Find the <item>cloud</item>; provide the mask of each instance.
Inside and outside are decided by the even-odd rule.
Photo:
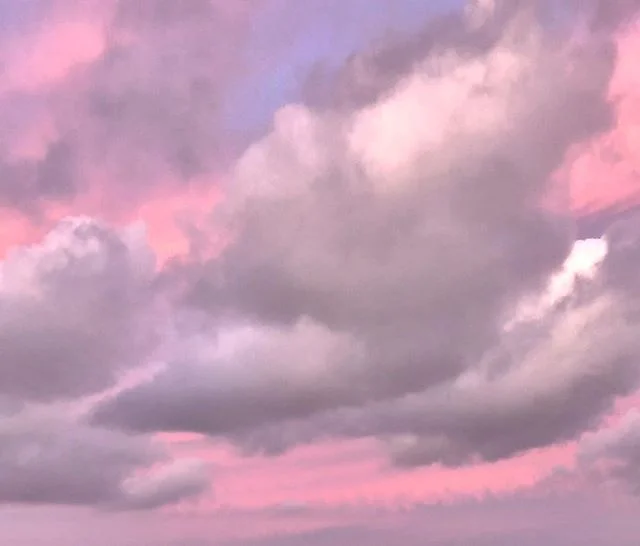
[[[100,162],[109,167],[114,180],[133,179],[142,185],[147,177],[152,180],[167,175],[162,171],[167,169],[180,180],[188,180],[194,176],[211,170],[211,163],[221,145],[218,133],[219,123],[217,110],[221,92],[242,60],[239,42],[244,34],[220,5],[204,0],[190,0],[176,9],[176,4],[165,0],[145,0],[137,3],[120,2],[111,26],[110,41],[103,56],[74,77],[70,85],[78,86],[82,94],[74,94],[72,90],[60,97],[63,117],[57,121],[66,129],[61,138],[71,139],[76,150],[83,151],[93,167]]]
[[[342,110],[365,106],[378,99],[415,68],[415,64],[431,55],[438,55],[448,50],[471,55],[477,55],[492,49],[503,38],[505,22],[512,22],[524,12],[541,7],[543,2],[526,1],[490,2],[475,1],[461,2],[458,7],[464,7],[464,17],[459,11],[446,10],[441,14],[430,17],[419,32],[395,33],[391,31],[381,37],[367,48],[353,53],[342,66],[328,67],[321,64],[316,65],[309,76],[303,94],[305,102],[317,108]]]
[[[115,509],[150,508],[179,501],[201,493],[208,488],[208,478],[201,468],[186,464],[182,461],[168,461],[168,456],[160,446],[150,442],[148,438],[130,436],[106,429],[88,427],[61,416],[49,408],[45,410],[28,410],[9,416],[0,416],[0,502],[18,504],[92,505]],[[161,465],[159,469],[149,469],[153,465]]]
[[[225,546],[270,546],[274,545],[301,546],[320,546],[351,543],[368,544],[373,546],[392,545],[462,546],[468,544],[483,546],[506,546],[516,544],[538,546],[542,543],[555,546],[570,544],[593,546],[610,542],[627,546],[634,545],[636,526],[634,520],[635,506],[621,506],[596,495],[578,495],[559,492],[553,495],[543,495],[529,491],[516,493],[501,497],[489,496],[480,500],[470,500],[432,505],[419,505],[391,511],[363,508],[345,511],[351,516],[307,530],[287,530],[266,534],[253,538],[241,538],[224,542]]]
[[[636,410],[631,410],[620,419],[618,423],[608,428],[603,428],[592,434],[586,436],[581,442],[580,446],[579,459],[585,469],[594,477],[601,481],[614,483],[622,486],[634,495],[640,495],[640,413]]]
[[[196,459],[181,459],[173,461],[149,475],[134,476],[123,483],[122,489],[124,494],[123,508],[132,509],[151,509],[178,502],[186,498],[196,497],[208,491],[210,479],[204,462]]]
[[[582,438],[579,447],[578,460],[580,464],[579,468],[597,481],[612,483],[622,486],[635,495],[640,495],[640,415],[635,408],[615,417],[600,428]],[[610,286],[629,302],[625,309],[627,324],[635,326],[638,297],[637,271],[640,264],[640,241],[638,235],[638,214],[632,214],[613,223],[606,235],[610,245],[609,257],[603,264],[603,275]],[[634,389],[629,392],[635,398],[638,392]]]
[[[640,41],[640,19],[637,18],[616,35],[617,62],[614,74],[610,84],[609,95],[615,114],[615,122],[610,130],[592,139],[567,157],[562,170],[572,189],[571,196],[572,206],[581,214],[596,213],[605,209],[614,214],[638,204],[638,187],[637,174],[639,166],[636,150],[637,130],[640,120],[640,80],[634,68],[636,55]]]
[[[12,86],[0,93],[0,117],[12,120],[10,137],[0,142],[0,204],[34,213],[46,202],[67,201],[90,192],[117,199],[126,191],[129,200],[135,200],[160,184],[188,184],[198,177],[220,170],[231,138],[222,139],[219,106],[242,65],[246,45],[247,17],[259,2],[236,2],[233,10],[223,2],[188,0],[177,5],[167,0],[143,0],[139,2],[109,1],[93,10],[65,2],[53,2],[44,10],[34,10],[48,25],[26,25],[25,34],[10,39],[12,56],[4,59]],[[16,144],[27,140],[32,144],[27,152]],[[58,50],[54,67],[50,58],[53,47]]]
[[[638,383],[636,321],[629,316],[637,299],[627,305],[628,293],[621,294],[612,289],[604,290],[583,278],[571,295],[554,301],[553,309],[513,324],[498,346],[485,353],[474,365],[450,381],[393,399],[320,413],[308,420],[289,421],[237,434],[238,443],[249,451],[257,450],[276,453],[292,445],[324,437],[357,437],[376,436],[383,439],[395,464],[406,467],[438,463],[454,466],[504,459],[526,450],[546,446],[576,438],[585,430],[597,425],[602,416],[612,410],[616,397],[632,393]]]
[[[135,372],[148,363],[163,323],[157,312],[158,295],[154,292],[155,262],[140,225],[118,230],[89,217],[66,218],[38,244],[11,249],[0,266],[0,503],[72,505],[91,506],[114,510],[144,510],[172,504],[201,495],[209,489],[210,478],[204,462],[185,459],[172,459],[161,444],[143,435],[131,435],[82,423],[82,413],[104,390],[118,385],[128,372]]]
[[[249,328],[221,332],[212,347],[212,335],[178,346],[183,358],[153,381],[120,394],[113,403],[98,409],[98,419],[140,430],[190,430],[216,435],[228,435],[249,451],[256,449],[276,453],[293,445],[329,436],[351,437],[378,436],[386,440],[394,462],[405,467],[440,462],[454,466],[473,462],[476,457],[491,461],[506,458],[520,452],[574,438],[608,412],[617,395],[628,394],[638,382],[636,322],[626,320],[628,308],[616,293],[597,288],[599,277],[589,270],[575,272],[577,288],[558,295],[556,289],[538,305],[525,307],[500,344],[486,353],[474,365],[453,379],[424,389],[372,402],[362,384],[377,373],[368,368],[367,355],[357,341],[339,337],[305,320],[284,331]],[[581,260],[571,255],[570,264]]]
[[[134,397],[123,396],[122,402],[139,428],[150,430],[194,430],[211,433],[230,433],[239,428],[249,427],[295,416],[304,417],[316,411],[349,401],[352,396],[351,388],[343,382],[344,369],[358,358],[358,351],[351,346],[349,337],[333,333],[325,327],[310,321],[302,321],[289,330],[245,327],[219,333],[203,332],[175,348],[176,359],[170,373],[160,373],[152,384],[142,384]],[[153,415],[147,412],[148,404],[160,400]],[[216,344],[212,345],[212,337],[216,337]]]
[[[311,78],[305,99],[276,111],[271,129],[236,159],[221,189],[225,196],[197,237],[226,242],[215,259],[193,254],[158,273],[143,233],[136,228],[117,230],[87,216],[63,221],[41,243],[10,252],[0,268],[0,503],[87,505],[116,510],[152,509],[205,493],[210,473],[200,460],[172,458],[147,436],[159,431],[193,431],[229,441],[245,453],[278,454],[297,445],[328,439],[375,438],[396,466],[446,465],[453,467],[509,458],[523,452],[571,440],[598,426],[618,398],[637,389],[637,239],[634,220],[614,226],[602,240],[575,243],[568,186],[555,186],[554,176],[571,151],[607,131],[615,120],[609,94],[617,60],[612,31],[635,13],[636,4],[619,2],[593,14],[592,34],[561,37],[547,22],[542,1],[494,2],[488,9],[447,16],[409,39],[391,37],[352,57],[341,70]],[[262,2],[245,2],[237,12],[224,2],[144,0],[111,3],[100,12],[74,11],[70,26],[50,26],[0,91],[0,120],[10,128],[0,142],[0,202],[33,212],[45,201],[67,200],[97,188],[102,196],[127,197],[127,207],[159,185],[198,184],[226,164],[229,143],[221,139],[222,103],[242,72],[248,20]],[[614,477],[635,485],[635,457],[625,434],[598,437],[593,458],[618,460]],[[61,30],[72,29],[86,56],[60,46],[67,59],[41,73],[43,55]],[[155,376],[129,381],[151,358],[162,361]],[[69,417],[57,417],[58,403],[72,404]],[[561,196],[550,208],[549,194]]]
[[[552,176],[571,147],[606,128],[610,120],[607,91],[615,60],[610,43],[598,41],[579,46],[556,42],[539,22],[532,2],[501,3],[487,22],[461,45],[391,48],[403,61],[367,65],[376,92],[339,109],[289,105],[275,115],[273,131],[248,149],[238,162],[215,216],[215,229],[229,234],[229,244],[215,260],[175,272],[178,282],[192,286],[175,317],[210,315],[199,321],[184,321],[181,335],[167,349],[168,368],[150,382],[125,390],[97,407],[93,421],[138,430],[188,430],[226,436],[245,449],[275,452],[325,436],[377,436],[389,444],[396,463],[407,465],[441,463],[453,465],[508,457],[521,451],[573,438],[594,423],[637,381],[635,328],[624,296],[600,277],[580,280],[575,295],[563,297],[542,315],[506,327],[521,302],[544,288],[548,277],[560,269],[572,246],[572,230],[566,210],[556,214],[543,206]]]
[[[151,283],[154,273],[153,257],[144,240],[143,233],[136,229],[116,231],[88,217],[64,220],[39,245],[12,249],[0,266],[0,394],[22,400],[43,402],[79,396],[104,389],[114,383],[119,373],[137,365],[149,346],[153,329],[149,316]]]
[[[592,2],[593,8],[593,24],[596,29],[609,29],[620,27],[636,17],[640,8],[640,2],[637,0],[597,0]]]

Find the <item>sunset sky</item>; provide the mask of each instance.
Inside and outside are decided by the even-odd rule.
[[[640,523],[640,0],[0,0],[0,545],[20,546],[638,546]]]

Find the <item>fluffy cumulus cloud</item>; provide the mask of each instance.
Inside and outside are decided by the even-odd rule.
[[[571,251],[573,231],[568,219],[567,196],[549,207],[550,182],[569,149],[606,129],[611,119],[607,96],[616,50],[601,31],[593,40],[560,41],[543,21],[543,2],[479,3],[444,34],[431,28],[419,39],[383,47],[352,62],[351,99],[321,106],[289,105],[276,113],[272,132],[249,148],[237,164],[214,219],[214,229],[229,235],[229,245],[210,263],[190,265],[174,273],[179,285],[184,287],[182,333],[168,348],[168,367],[151,381],[123,391],[97,408],[93,421],[139,431],[188,430],[229,438],[245,449],[274,452],[325,437],[380,437],[398,464],[465,464],[478,460],[497,460],[533,448],[568,440],[597,423],[618,397],[632,391],[638,380],[634,286],[611,273],[628,251],[611,251],[597,273],[581,271],[574,253],[564,267],[574,289],[558,293],[558,278],[547,287],[548,277],[560,271]],[[629,280],[638,266],[631,258],[625,266]],[[610,235],[609,243],[618,250],[619,236]],[[620,21],[632,6],[620,5]],[[604,242],[592,252],[602,259]]]
[[[135,364],[148,346],[152,336],[149,317],[150,289],[154,268],[153,257],[144,240],[144,234],[138,228],[119,232],[89,218],[78,218],[64,221],[39,244],[13,249],[0,264],[0,395],[32,401],[48,401],[82,395],[101,390],[111,385],[116,378],[116,374]]]
[[[124,372],[142,363],[153,338],[150,292],[155,263],[139,228],[118,231],[87,217],[64,221],[39,244],[12,250],[0,265],[0,441],[0,502],[98,505],[110,508],[151,508],[204,492],[209,484],[205,468],[171,459],[161,446],[144,437],[135,437],[107,429],[82,424],[78,418],[83,408],[73,401],[113,386]],[[75,406],[64,412],[64,404]]]

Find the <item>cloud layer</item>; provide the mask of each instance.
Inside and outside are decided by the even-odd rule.
[[[506,328],[523,299],[531,298],[561,266],[571,247],[568,195],[551,209],[546,203],[553,175],[571,148],[607,128],[611,119],[607,93],[616,55],[609,40],[579,44],[554,41],[540,20],[533,2],[499,4],[478,29],[477,18],[453,24],[440,49],[432,28],[422,37],[353,61],[352,69],[367,76],[350,84],[361,100],[333,109],[290,104],[275,115],[273,131],[241,156],[214,218],[214,229],[229,233],[231,241],[219,257],[188,270],[186,304],[210,317],[177,342],[177,358],[151,382],[126,390],[96,409],[95,422],[142,431],[187,430],[229,438],[245,449],[277,453],[296,444],[326,437],[379,437],[389,446],[393,460],[402,466],[439,463],[457,465],[496,460],[577,437],[609,410],[617,397],[631,392],[637,382],[635,324],[630,315],[634,294],[611,278],[582,279],[574,293]]]
[[[154,444],[145,438],[128,436],[111,430],[89,427],[49,412],[27,411],[2,418],[0,422],[0,503],[92,505],[113,509],[131,509],[150,508],[172,503],[204,491],[208,488],[208,478],[204,466],[198,463],[172,462],[161,446]]]
[[[577,241],[572,192],[593,164],[607,172],[611,161],[592,152],[623,141],[631,148],[630,83],[622,77],[640,4],[634,1],[571,3],[561,15],[545,0],[469,2],[465,10],[440,17],[411,36],[391,35],[358,52],[339,68],[317,66],[300,85],[299,100],[277,109],[269,129],[248,146],[226,117],[231,95],[257,60],[249,51],[255,25],[275,4],[266,0],[237,2],[149,0],[76,3],[55,0],[15,14],[22,33],[0,29],[1,61],[5,76],[0,93],[0,206],[33,221],[72,214],[32,245],[13,248],[0,260],[0,503],[80,505],[113,510],[152,509],[200,497],[210,489],[210,453],[188,456],[157,433],[198,433],[206,446],[232,445],[240,456],[278,455],[306,444],[366,440],[381,448],[396,473],[426,466],[457,467],[499,462],[538,450],[577,441],[576,480],[583,474],[639,492],[637,415],[618,423],[606,421],[621,399],[637,394],[640,240],[632,214],[589,241]],[[192,248],[183,257],[161,264],[142,224],[122,228],[85,213],[85,201],[99,202],[109,220],[163,198],[207,210],[211,195],[221,196],[204,226],[188,213],[185,221]]]
[[[243,65],[243,52],[246,45],[246,16],[252,2],[239,2],[237,9],[229,9],[224,3],[205,0],[190,0],[177,4],[163,0],[145,0],[134,3],[116,0],[93,5],[59,1],[34,8],[52,26],[48,33],[26,30],[25,35],[8,36],[7,71],[10,77],[0,97],[0,118],[6,118],[8,130],[0,144],[0,204],[38,213],[51,202],[67,201],[91,191],[108,200],[126,198],[138,202],[158,186],[190,184],[194,179],[222,169],[227,144],[221,138],[220,104],[228,86]],[[48,77],[34,83],[34,75],[42,75],[42,66],[51,64],[50,48],[58,49],[55,64]],[[22,50],[26,52],[13,57],[9,54]],[[69,42],[83,47],[63,47]]]

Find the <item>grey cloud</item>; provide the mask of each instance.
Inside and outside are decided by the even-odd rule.
[[[457,261],[465,259],[480,274],[475,277],[465,271],[465,282],[483,284],[484,293],[474,292],[479,316],[511,289],[510,276],[534,284],[562,260],[570,242],[545,214],[530,204],[544,190],[549,173],[559,161],[566,146],[590,133],[607,118],[602,96],[608,75],[609,58],[591,58],[603,71],[587,81],[558,81],[550,58],[540,58],[529,76],[537,83],[519,90],[524,108],[514,103],[513,124],[487,148],[474,152],[479,135],[461,132],[443,145],[431,149],[404,119],[386,126],[382,116],[402,115],[403,100],[417,100],[423,92],[419,78],[443,71],[448,77],[446,59],[414,71],[415,82],[408,79],[375,107],[354,112],[342,128],[301,108],[279,112],[274,133],[251,149],[241,163],[240,174],[229,189],[231,196],[243,187],[275,185],[273,195],[243,197],[231,225],[238,237],[220,260],[211,264],[211,273],[193,299],[210,300],[217,310],[232,306],[247,314],[288,322],[305,313],[338,328],[355,328],[353,322],[393,322],[399,317],[379,314],[384,308],[413,320],[412,312],[426,303],[415,291],[416,282],[450,285],[457,293],[462,285],[448,275],[464,274]],[[489,108],[502,109],[502,82],[491,77],[482,56],[450,67],[452,91],[457,71],[487,70],[487,104],[471,99],[460,108]],[[409,157],[411,173],[376,172],[386,168],[384,153],[394,154],[393,143],[384,133],[394,131],[415,141],[423,157]],[[441,302],[433,301],[436,290],[429,290],[429,304],[455,308],[459,295],[441,285]],[[362,157],[349,157],[335,147],[348,145],[361,119],[358,147],[362,147]],[[573,100],[592,103],[591,115],[569,114]],[[427,104],[413,113],[427,125],[433,112]],[[488,249],[473,256],[461,257],[463,245]],[[377,183],[389,185],[389,197],[367,186]],[[298,270],[286,271],[285,266],[299,260]],[[341,264],[351,275],[336,275]],[[475,311],[464,298],[467,313]],[[565,113],[562,123],[557,120],[559,110]],[[375,180],[388,175],[400,180]],[[533,150],[535,164],[525,155]],[[495,262],[488,260],[489,252],[495,253]],[[395,193],[394,184],[406,186]],[[497,57],[503,45],[494,49]],[[449,81],[443,76],[443,90]]]
[[[202,461],[194,459],[186,459],[184,460],[176,460],[169,464],[156,475],[140,479],[134,477],[132,486],[125,483],[121,489],[123,498],[115,504],[116,508],[128,510],[149,510],[176,503],[186,499],[195,498],[209,491],[210,487],[210,478],[208,469]]]
[[[396,507],[385,509],[363,505],[347,507],[320,507],[303,519],[281,519],[270,511],[217,511],[215,516],[164,511],[142,516],[125,514],[103,515],[73,508],[65,509],[10,508],[3,511],[0,538],[12,544],[35,546],[62,546],[90,543],[100,546],[124,545],[129,546],[251,546],[306,545],[305,539],[311,534],[310,543],[319,546],[343,546],[347,544],[380,544],[386,546],[461,546],[474,545],[489,546],[538,545],[561,546],[573,545],[580,546],[635,546],[639,529],[637,506],[631,503],[613,503],[605,496],[596,494],[572,494],[562,491],[534,496],[529,492],[501,497],[490,496],[471,502],[461,501],[430,505]],[[49,531],[45,536],[37,531],[45,528]],[[274,517],[281,526],[274,530]]]
[[[13,96],[0,96],[0,123],[4,129],[4,134],[0,139],[0,206],[11,206],[27,212],[36,218],[40,204],[36,198],[56,200],[74,193],[78,175],[76,162],[74,156],[75,152],[69,142],[61,140],[53,143],[38,160],[28,157],[17,157],[12,154],[13,145],[24,137],[24,133],[38,125],[45,115],[45,108],[36,97]]]
[[[205,539],[181,539],[173,541],[167,543],[158,543],[158,546],[213,546],[215,542]]]
[[[505,337],[503,324],[522,298],[542,289],[549,275],[559,268],[570,249],[572,229],[562,212],[554,215],[540,205],[550,179],[569,147],[605,127],[609,119],[606,91],[614,60],[610,47],[595,43],[576,51],[545,39],[545,31],[526,1],[515,12],[487,23],[503,30],[500,38],[475,51],[408,48],[405,75],[391,74],[395,84],[372,103],[341,112],[291,105],[276,113],[273,132],[250,148],[239,162],[214,225],[232,234],[231,242],[218,258],[189,272],[193,288],[184,303],[212,316],[212,330],[197,328],[173,348],[181,358],[169,358],[169,368],[150,383],[125,391],[96,408],[95,421],[141,430],[189,430],[225,435],[246,449],[276,452],[324,436],[378,436],[390,442],[397,461],[406,464],[463,464],[479,458],[492,460],[573,437],[592,424],[636,381],[635,339],[624,302],[608,289],[564,303],[537,325],[526,324]],[[250,335],[228,342],[243,327]],[[266,331],[272,342],[256,342]]]
[[[529,491],[497,496],[488,495],[484,498],[472,501],[459,500],[449,503],[420,505],[390,511],[361,508],[345,512],[342,523],[327,524],[313,531],[281,533],[252,539],[242,539],[226,542],[224,546],[323,546],[352,544],[418,546],[465,546],[471,544],[481,546],[538,546],[542,545],[563,546],[569,545],[596,546],[611,544],[631,546],[635,543],[637,530],[636,507],[614,505],[596,494],[572,494],[565,491]]]
[[[417,58],[428,56],[435,48],[445,49],[447,43],[451,46],[460,48],[465,39],[474,46],[473,51],[482,50],[482,45],[496,45],[488,34],[485,40],[480,39],[480,32],[485,36],[485,29],[470,33],[463,20],[456,13],[451,15],[437,16],[428,22],[428,26],[415,36],[405,37],[396,37],[397,43],[390,39],[384,40],[370,50],[353,54],[343,66],[332,70],[325,67],[321,64],[316,65],[304,83],[303,94],[305,102],[311,106],[320,109],[348,109],[372,103],[377,99],[404,75],[412,70]]]
[[[640,1],[636,0],[594,0],[590,3],[593,7],[593,16],[592,23],[594,27],[599,30],[609,30],[614,29],[632,21],[637,16],[640,9]]]
[[[506,337],[504,344],[490,359],[482,377],[475,372],[462,377],[453,385],[396,406],[397,415],[395,421],[388,419],[395,411],[389,408],[378,424],[374,421],[368,426],[379,427],[386,420],[389,426],[412,436],[392,445],[395,461],[408,466],[438,462],[454,465],[472,462],[476,456],[484,460],[498,460],[523,451],[576,438],[582,431],[597,425],[601,417],[612,409],[616,397],[631,393],[638,383],[639,375],[637,360],[640,348],[634,334],[638,321],[628,321],[624,303],[608,295],[599,297],[570,307],[547,320],[537,333],[525,340],[526,349],[514,349],[514,339]]]
[[[111,28],[110,41],[103,56],[96,62],[77,73],[70,85],[80,87],[82,94],[75,98],[72,89],[64,89],[64,95],[60,96],[64,118],[58,121],[67,131],[77,150],[84,151],[89,160],[108,166],[116,178],[126,176],[144,184],[146,175],[153,183],[167,167],[181,180],[186,180],[210,170],[219,147],[218,97],[233,72],[242,61],[239,43],[243,30],[224,18],[224,12],[213,3],[205,0],[190,0],[180,3],[180,10],[166,0],[147,0],[142,2],[120,2]]]
[[[314,412],[348,402],[353,398],[352,386],[343,384],[345,370],[359,356],[357,347],[352,347],[349,336],[336,335],[326,328],[304,320],[290,330],[243,328],[217,336],[218,349],[211,350],[211,339],[206,335],[178,345],[175,365],[169,373],[160,373],[152,383],[143,383],[134,391],[124,391],[120,397],[117,409],[99,408],[94,418],[106,422],[113,419],[119,422],[122,413],[133,419],[127,424],[139,430],[195,430],[205,433],[229,434],[237,430],[295,416],[304,417]],[[149,404],[156,406],[153,413],[148,412]],[[211,368],[211,360],[216,361],[216,368]],[[298,368],[304,361],[307,370]],[[197,407],[203,411],[192,411]]]
[[[640,216],[635,210],[610,223],[605,235],[609,246],[608,258],[604,264],[603,273],[606,277],[607,283],[625,293],[630,293],[635,296],[639,295],[639,287],[637,281],[637,272],[640,262]]]
[[[0,394],[19,399],[45,401],[87,394],[111,386],[119,373],[135,365],[148,348],[153,330],[149,319],[153,258],[140,232],[133,229],[119,233],[87,217],[65,220],[38,245],[12,250],[0,265]]]
[[[78,166],[75,161],[74,150],[68,142],[61,140],[54,143],[47,151],[42,159],[34,162],[28,159],[0,159],[0,199],[5,202],[1,205],[16,208],[29,214],[35,219],[39,219],[41,200],[54,200],[63,199],[75,193]]]
[[[376,44],[366,51],[354,53],[342,67],[331,70],[319,64],[312,71],[305,85],[305,101],[315,107],[342,110],[370,104],[386,93],[408,73],[414,70],[417,63],[428,56],[448,50],[456,50],[460,55],[473,56],[488,52],[503,38],[505,26],[516,23],[528,10],[533,18],[549,9],[544,0],[509,0],[490,3],[468,1],[463,18],[456,12],[434,16],[427,21],[425,27],[419,32],[408,36],[396,35],[381,37]]]
[[[475,546],[512,546],[516,544],[523,546],[539,546],[543,544],[550,546],[564,546],[569,542],[576,546],[601,546],[609,543],[605,538],[598,535],[589,537],[582,535],[575,531],[527,529],[515,532],[495,533],[481,532],[469,539],[458,540],[454,539],[443,540],[427,538],[403,529],[371,529],[363,527],[354,527],[334,528],[313,532],[285,535],[248,541],[239,541],[229,542],[224,546],[330,546],[356,543],[374,546],[466,546],[471,543]],[[636,543],[629,537],[615,544],[622,546],[632,546]]]
[[[579,458],[582,470],[586,471],[591,477],[600,481],[616,483],[634,495],[640,496],[640,415],[637,410],[632,410],[620,418],[615,425],[603,428],[592,434],[585,436],[580,443]]]
[[[451,466],[470,464],[478,460],[493,461],[503,459],[524,451],[576,438],[585,430],[596,426],[603,415],[611,411],[616,397],[631,393],[638,385],[639,373],[638,364],[637,321],[627,320],[625,304],[610,295],[599,294],[582,302],[561,304],[563,308],[536,325],[536,331],[517,332],[505,337],[500,347],[485,355],[481,362],[451,382],[393,400],[325,412],[307,420],[288,421],[236,435],[236,441],[247,450],[277,453],[293,445],[325,437],[357,437],[378,436],[384,441],[395,464],[407,467],[439,463]]]
[[[176,502],[201,493],[208,487],[208,481],[203,473],[195,473],[193,468],[181,468],[177,462],[169,463],[165,452],[146,438],[129,436],[106,429],[88,427],[57,415],[55,410],[38,411],[30,410],[8,417],[0,417],[0,503],[28,504],[86,505],[113,509],[149,508]],[[170,465],[163,471],[158,472],[148,468],[158,464]]]
[[[516,544],[523,546],[538,546],[542,544],[557,546],[565,546],[563,533],[556,531],[551,532],[534,529],[525,529],[519,532],[493,533],[481,532],[469,539],[458,540],[454,539],[444,540],[426,538],[403,529],[371,529],[364,526],[339,527],[304,533],[284,535],[247,541],[239,541],[229,542],[224,546],[328,546],[358,543],[373,546],[465,546],[471,543],[475,546],[512,546]],[[598,539],[579,537],[575,537],[571,544],[578,546],[595,546],[607,543]],[[620,544],[632,546],[633,542],[628,541]]]
[[[0,118],[15,118],[19,122],[10,125],[12,138],[3,143],[0,155],[0,204],[34,213],[43,201],[65,200],[85,191],[95,179],[108,175],[110,187],[102,187],[106,197],[120,198],[125,187],[129,201],[171,178],[181,184],[191,183],[195,177],[222,169],[227,150],[224,143],[232,140],[231,136],[221,139],[220,99],[243,65],[243,55],[248,27],[240,8],[229,9],[224,3],[204,0],[185,0],[177,4],[163,0],[143,0],[139,2],[106,2],[91,14],[74,3],[54,2],[45,10],[34,10],[43,18],[55,22],[65,13],[69,20],[98,20],[105,29],[105,49],[97,59],[74,66],[62,80],[39,89],[13,91],[0,97]],[[42,158],[14,158],[11,152],[14,141],[28,130],[41,127],[46,122],[53,123],[54,136]],[[42,28],[36,24],[25,29],[35,37]],[[256,3],[247,2],[243,9],[248,12]],[[33,109],[39,111],[38,118],[33,116]]]
[[[611,410],[615,397],[630,393],[638,383],[636,322],[627,320],[625,304],[612,295],[588,285],[585,294],[559,304],[556,310],[534,324],[524,323],[502,340],[501,346],[486,353],[477,364],[455,379],[419,392],[374,402],[365,386],[372,372],[354,346],[349,350],[348,339],[333,339],[333,345],[320,337],[310,337],[318,326],[298,324],[295,329],[269,333],[271,343],[262,345],[250,336],[237,336],[238,347],[222,358],[224,350],[195,362],[187,357],[198,353],[181,344],[184,360],[152,382],[120,394],[115,403],[99,408],[95,419],[139,430],[189,430],[229,437],[245,450],[277,454],[295,445],[323,438],[378,436],[384,440],[396,465],[411,466],[440,463],[456,467],[479,459],[494,461],[531,449],[574,438],[584,430],[597,424],[601,416]]]

